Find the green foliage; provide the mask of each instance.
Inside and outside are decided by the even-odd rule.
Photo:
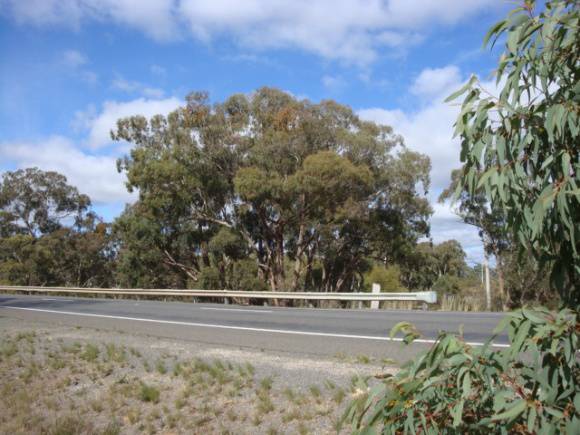
[[[496,73],[499,97],[492,96],[473,76],[462,89],[450,96],[449,101],[464,94],[461,110],[455,126],[455,133],[461,138],[463,167],[457,194],[463,189],[473,195],[481,188],[490,202],[491,208],[505,216],[506,225],[521,248],[537,256],[543,265],[550,265],[552,285],[560,291],[563,299],[573,307],[580,303],[578,287],[580,280],[580,227],[577,220],[580,215],[580,150],[578,146],[580,130],[580,59],[580,6],[576,0],[548,0],[538,15],[534,15],[535,1],[529,0],[490,30],[484,42],[496,41],[503,36],[506,42]]]
[[[263,279],[260,279],[258,267],[255,261],[249,258],[236,261],[233,265],[228,288],[236,290],[243,290],[264,291],[269,289]]]
[[[120,270],[128,282],[137,283],[143,274],[153,275],[151,281],[168,267],[190,284],[250,287],[264,282],[271,289],[315,288],[325,291],[355,290],[363,287],[362,276],[369,266],[369,257],[379,257],[395,264],[402,251],[428,232],[427,218],[432,211],[424,194],[429,184],[430,163],[426,156],[406,150],[390,127],[360,120],[351,108],[329,101],[314,104],[275,89],[263,88],[250,95],[235,95],[221,103],[209,104],[206,93],[194,93],[187,97],[187,104],[165,117],[156,116],[148,120],[140,116],[120,119],[112,138],[134,144],[130,154],[118,162],[118,169],[127,173],[128,189],[139,189],[139,202],[120,219],[116,226],[120,241]],[[248,273],[247,261],[254,261],[256,272]],[[249,284],[249,276],[258,281]]]
[[[114,253],[109,226],[101,222],[97,216],[88,210],[90,199],[85,195],[79,194],[76,188],[68,185],[65,177],[54,172],[45,172],[34,168],[12,172],[6,172],[0,185],[0,282],[16,285],[30,285],[109,286],[113,284],[111,280]]]
[[[438,293],[438,295],[453,294],[460,294],[462,291],[462,281],[459,277],[451,275],[441,275],[435,282],[432,289]]]
[[[371,289],[373,283],[378,283],[381,287],[381,292],[399,292],[405,290],[400,281],[400,269],[396,266],[390,266],[386,267],[381,264],[375,264],[369,272],[365,276],[365,286],[367,290]]]
[[[139,397],[141,401],[147,402],[158,403],[160,396],[160,390],[153,386],[148,385],[141,381],[139,392]]]
[[[471,433],[576,433],[580,425],[580,363],[576,355],[579,349],[579,330],[578,313],[568,309],[553,313],[545,309],[529,310],[525,309],[509,314],[496,331],[507,330],[511,347],[500,350],[495,350],[489,342],[480,348],[469,345],[460,337],[442,333],[434,346],[411,362],[407,363],[397,374],[379,383],[369,384],[368,380],[358,381],[356,399],[350,404],[345,416],[356,433],[425,433],[429,434],[448,433],[452,434]],[[395,327],[393,332],[404,330],[406,342],[412,342],[418,335],[409,323]]]
[[[219,270],[215,267],[204,267],[199,276],[199,284],[201,288],[206,289],[212,290],[218,289],[222,289],[223,285],[223,278]]]
[[[235,260],[240,259],[245,257],[246,250],[246,246],[241,237],[230,229],[222,226],[217,233],[209,242],[209,252],[217,256],[224,256]]]
[[[91,201],[88,196],[80,194],[76,188],[67,184],[66,177],[58,173],[50,171],[45,172],[37,168],[28,168],[5,172],[0,183],[0,237],[6,237],[18,234],[27,234],[34,237],[49,233],[62,227],[62,220],[70,219],[81,225]]]
[[[163,231],[163,225],[149,214],[138,202],[132,206],[127,206],[121,216],[117,218],[113,225],[113,233],[117,246],[116,269],[116,280],[120,286],[132,288],[187,288],[187,281],[188,275],[176,273],[174,263],[182,264],[192,255],[186,251],[186,241],[175,237],[165,237]],[[169,248],[172,252],[171,259],[163,253]]]
[[[544,267],[551,267],[552,285],[559,290],[568,308],[553,313],[545,308],[519,310],[507,316],[496,331],[507,330],[510,346],[501,350],[494,349],[489,341],[482,347],[472,347],[460,337],[444,333],[431,348],[391,377],[370,387],[364,381],[359,384],[358,397],[351,403],[345,416],[355,431],[393,433],[577,433],[580,426],[580,361],[577,356],[579,349],[580,322],[578,285],[580,276],[579,235],[580,197],[579,126],[580,7],[576,0],[548,0],[539,15],[533,16],[534,0],[529,0],[489,31],[484,41],[506,36],[506,47],[498,65],[497,82],[502,89],[499,98],[491,97],[474,78],[448,99],[465,94],[455,133],[461,137],[463,169],[456,184],[456,197],[468,196],[462,204],[467,217],[483,228],[485,223],[481,218],[490,218],[491,226],[484,229],[488,234],[505,228],[519,246],[520,255],[534,253]],[[407,343],[417,338],[417,331],[407,323],[395,326],[392,335],[402,329]],[[487,202],[492,207],[488,214],[485,209]]]
[[[93,362],[97,360],[98,357],[100,352],[99,348],[95,345],[91,344],[87,344],[85,347],[84,351],[81,353],[80,358],[84,360],[89,362]]]
[[[512,306],[540,305],[557,308],[560,301],[558,295],[550,285],[549,275],[546,271],[539,267],[538,261],[532,256],[526,255],[521,255],[514,246],[502,254],[502,266],[504,270],[505,288]]]
[[[401,280],[405,287],[413,289],[432,289],[436,284],[440,280],[460,282],[459,278],[463,278],[468,273],[469,269],[465,261],[466,255],[458,241],[454,240],[449,240],[438,244],[434,244],[427,242],[420,243],[412,249],[408,250],[402,262],[401,273]]]

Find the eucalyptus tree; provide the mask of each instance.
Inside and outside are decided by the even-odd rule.
[[[498,279],[498,291],[503,306],[507,309],[512,303],[509,289],[505,285],[506,256],[510,257],[509,263],[513,264],[513,243],[506,226],[506,220],[504,212],[499,208],[492,209],[484,190],[481,188],[474,192],[470,192],[460,187],[462,171],[459,169],[452,171],[450,185],[439,195],[439,202],[451,201],[455,207],[455,212],[464,222],[477,228],[479,236],[482,242],[486,256],[494,256],[496,263],[496,268]]]
[[[8,171],[3,174],[0,184],[0,236],[4,237],[16,234],[27,234],[32,237],[37,237],[55,230],[66,224],[81,224],[90,206],[89,196],[79,193],[77,188],[68,184],[65,176],[53,171],[43,171],[37,168],[27,168],[14,171]]]
[[[496,97],[473,76],[463,88],[450,96],[449,101],[464,95],[455,130],[461,141],[461,158],[463,165],[460,182],[457,187],[458,194],[463,188],[473,196],[482,188],[489,201],[491,209],[503,215],[515,241],[525,250],[534,253],[543,264],[550,267],[552,284],[567,302],[575,306],[580,302],[580,174],[580,81],[580,60],[579,3],[574,0],[546,1],[545,10],[534,16],[535,1],[527,1],[508,18],[497,23],[486,36],[485,42],[506,38],[505,48],[498,64],[496,85],[501,89]]]
[[[90,198],[68,183],[64,175],[51,171],[43,171],[37,168],[28,168],[4,173],[0,185],[0,281],[11,284],[30,285],[108,286],[113,284],[111,278],[115,253],[111,243],[109,226],[103,223],[90,209]]]
[[[425,156],[409,151],[391,128],[360,120],[350,108],[331,101],[312,103],[272,88],[263,88],[250,95],[234,95],[222,103],[210,104],[205,93],[190,93],[185,105],[166,116],[156,116],[148,120],[140,115],[120,120],[112,138],[131,142],[134,146],[129,155],[118,162],[118,169],[127,173],[128,189],[138,189],[141,214],[161,225],[155,245],[168,264],[174,260],[174,266],[197,279],[203,268],[211,265],[210,247],[220,228],[227,228],[245,244],[243,256],[256,262],[259,277],[272,289],[320,286],[327,290],[350,289],[362,284],[364,271],[369,267],[369,256],[392,260],[401,244],[414,242],[428,231],[427,219],[432,211],[424,195],[429,183],[429,161]],[[178,257],[169,241],[184,240],[185,248]]]
[[[459,336],[441,333],[434,345],[395,375],[387,377],[384,384],[373,384],[372,389],[362,382],[358,386],[360,392],[345,414],[356,433],[577,433],[580,426],[580,362],[577,357],[580,343],[579,303],[580,299],[580,165],[579,126],[580,104],[580,3],[576,0],[548,0],[536,11],[536,1],[528,0],[491,28],[484,41],[504,39],[506,44],[497,69],[498,97],[493,97],[474,77],[449,99],[465,95],[455,127],[461,141],[462,173],[457,188],[458,195],[464,190],[473,196],[483,189],[492,209],[504,216],[506,228],[523,252],[533,252],[551,272],[553,290],[558,290],[566,307],[557,312],[543,308],[518,310],[506,316],[495,332],[506,330],[510,344],[506,349],[494,349],[490,339],[485,345],[474,347]],[[413,325],[403,322],[395,327],[390,336],[403,330],[405,342],[411,342],[419,335]]]

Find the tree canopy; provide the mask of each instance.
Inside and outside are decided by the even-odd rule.
[[[63,226],[63,221],[68,220],[75,224],[81,224],[90,205],[89,197],[79,193],[76,187],[67,184],[66,177],[56,172],[50,171],[46,172],[36,168],[28,168],[4,173],[0,185],[0,236],[8,236],[16,234],[27,234],[33,238],[53,231]]]
[[[55,172],[41,170],[36,167],[4,173],[0,187],[0,281],[16,285],[30,285],[111,286],[112,261],[116,254],[111,243],[109,226],[103,223],[90,209],[90,197],[80,193],[77,188],[68,184],[66,177]]]
[[[390,127],[360,120],[350,108],[328,100],[315,104],[275,89],[263,88],[250,95],[234,95],[222,103],[210,104],[206,93],[192,93],[187,98],[187,105],[166,116],[156,116],[148,120],[140,116],[120,120],[112,138],[134,144],[130,154],[118,162],[119,169],[127,174],[128,188],[139,191],[139,220],[146,219],[157,228],[149,239],[150,247],[156,251],[164,263],[180,270],[192,280],[197,281],[205,266],[224,270],[225,265],[247,257],[255,262],[257,275],[272,289],[322,288],[327,291],[349,290],[363,285],[363,275],[373,259],[388,264],[397,260],[403,251],[428,233],[431,210],[425,194],[429,186],[430,161],[426,156],[410,151]],[[215,247],[219,245],[219,255],[215,255]]]

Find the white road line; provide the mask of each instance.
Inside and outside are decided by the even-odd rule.
[[[47,301],[51,301],[68,302],[74,302],[74,300],[66,299],[47,298],[46,298],[42,298],[42,300]]]
[[[209,310],[224,311],[243,312],[264,313],[272,313],[272,311],[270,310],[263,310],[243,309],[228,308],[208,307],[200,307],[201,310]]]
[[[75,312],[51,310],[10,306],[0,306],[0,308],[49,313],[76,316],[125,320],[174,325],[212,328],[258,332],[277,333],[284,334],[328,337],[357,339],[372,340],[394,342],[402,342],[403,338],[395,338],[375,336],[356,335],[346,334],[287,330],[235,326],[214,324],[174,321],[131,317]],[[429,339],[416,339],[415,343],[433,344],[437,340]],[[485,343],[477,342],[467,342],[467,344],[474,346],[481,346]],[[494,347],[510,347],[506,344],[493,344]]]

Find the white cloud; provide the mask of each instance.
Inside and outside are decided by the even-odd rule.
[[[79,72],[79,76],[82,80],[90,85],[92,85],[96,84],[98,80],[98,76],[95,72],[86,70],[85,71],[81,71]]]
[[[147,86],[137,81],[127,80],[120,76],[114,79],[111,85],[113,88],[130,94],[140,94],[146,97],[156,99],[161,99],[164,95],[164,91],[161,89]]]
[[[338,76],[327,75],[323,76],[321,81],[322,81],[323,86],[329,90],[335,92],[340,90],[346,86],[346,82],[343,78],[339,76]]]
[[[104,103],[100,113],[96,113],[95,108],[90,106],[85,112],[77,112],[73,124],[78,127],[83,127],[88,130],[87,144],[90,148],[95,149],[101,148],[111,144],[110,131],[115,128],[118,119],[135,115],[142,115],[148,118],[158,114],[167,114],[174,110],[182,104],[182,101],[173,97],[165,99],[150,99],[140,98],[127,102],[108,101]]]
[[[141,85],[139,82],[127,80],[121,77],[118,77],[112,81],[111,86],[116,89],[126,92],[131,93],[135,92],[140,89]]]
[[[94,72],[86,68],[86,65],[90,63],[87,56],[79,51],[75,50],[66,50],[62,55],[60,62],[66,69],[68,73],[93,86],[98,80],[98,75]]]
[[[83,21],[92,20],[104,22],[111,21],[118,24],[135,28],[158,40],[168,40],[176,37],[174,11],[176,2],[172,0],[150,0],[146,1],[138,0],[0,0],[0,5],[4,11],[14,17],[17,22],[41,26],[50,25],[59,25],[67,27],[78,28],[82,25]]]
[[[242,2],[235,0],[182,0],[180,6],[180,12],[189,22],[192,32],[203,40],[208,40],[217,35],[233,35],[242,45],[257,48],[300,48],[327,58],[363,65],[370,63],[377,57],[377,52],[382,46],[397,47],[415,42],[430,27],[442,24],[451,25],[468,16],[493,6],[496,2],[492,0],[472,0],[460,2],[452,0],[344,0],[338,2],[334,0],[249,0]]]
[[[63,63],[67,66],[73,68],[77,68],[82,66],[88,63],[87,57],[82,53],[76,50],[66,50],[63,54]]]
[[[150,70],[153,75],[160,76],[165,76],[167,72],[165,68],[159,65],[155,64],[154,64],[150,66]]]
[[[163,97],[164,96],[164,92],[162,89],[150,87],[143,87],[141,91],[141,92],[145,97],[155,99],[159,99]]]
[[[397,50],[418,42],[435,26],[455,24],[468,17],[488,9],[500,7],[496,0],[315,0],[147,0],[0,0],[0,4],[7,5],[7,10],[18,22],[38,25],[55,24],[79,27],[86,20],[110,21],[135,28],[159,40],[166,40],[180,36],[186,26],[199,40],[207,41],[224,36],[231,38],[242,46],[253,49],[287,48],[304,50],[321,56],[363,66],[372,62],[386,46]]]
[[[70,184],[76,186],[80,192],[88,194],[95,204],[108,204],[116,202],[133,202],[137,195],[128,193],[124,185],[125,176],[116,171],[116,156],[91,154],[81,151],[67,138],[60,136],[52,136],[45,140],[34,142],[22,142],[0,143],[0,159],[5,162],[11,162],[16,166],[20,168],[32,167],[36,166],[44,170],[54,170],[66,176]]]
[[[410,89],[411,93],[424,99],[436,97],[443,98],[461,83],[461,75],[458,67],[451,65],[441,68],[432,69],[428,68],[424,69],[419,75]]]

